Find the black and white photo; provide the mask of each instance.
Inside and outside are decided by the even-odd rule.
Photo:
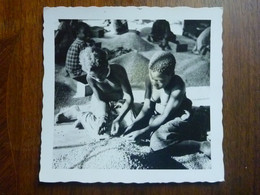
[[[174,8],[124,7],[78,7],[72,8],[58,7],[44,9],[44,55],[43,106],[41,160],[40,181],[47,182],[64,182],[75,181],[88,183],[99,182],[148,183],[185,182],[196,182],[200,181],[215,182],[224,180],[224,174],[222,146],[223,133],[222,118],[222,8],[198,8],[178,7]]]

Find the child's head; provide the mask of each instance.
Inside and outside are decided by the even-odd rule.
[[[149,74],[152,85],[156,88],[159,89],[163,88],[168,84],[175,72],[175,66],[176,62],[175,58],[172,53],[163,51],[162,52],[158,52],[154,54],[150,60],[149,65]]]
[[[83,22],[79,22],[77,25],[77,29],[76,33],[77,37],[78,38],[82,40],[86,40],[91,37],[91,30],[89,25]]]
[[[99,82],[103,82],[107,77],[109,73],[109,68],[108,63],[107,56],[106,52],[99,48],[93,47],[88,47],[86,48],[80,52],[79,59],[80,57],[80,63],[82,66],[82,70],[86,72],[88,75],[94,79]]]

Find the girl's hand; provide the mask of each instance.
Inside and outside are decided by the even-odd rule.
[[[98,130],[98,134],[100,135],[104,134],[107,129],[107,117],[105,114],[104,116],[98,117],[96,122]]]
[[[111,129],[111,135],[114,136],[118,134],[119,130],[119,128],[120,126],[118,121],[113,121]]]
[[[105,133],[106,129],[106,124],[104,121],[104,124],[103,122],[99,128],[98,134],[101,135]]]
[[[124,136],[125,139],[129,141],[134,141],[132,142],[137,141],[141,138],[141,137],[143,133],[141,130],[137,130]]]

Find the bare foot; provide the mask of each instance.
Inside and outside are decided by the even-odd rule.
[[[75,129],[81,130],[84,129],[84,128],[81,122],[79,121],[81,120],[77,120],[74,124]]]
[[[80,108],[76,105],[74,106],[73,106],[63,111],[58,114],[57,115],[55,119],[56,124],[66,122],[71,122],[77,120],[77,118],[80,112]]]

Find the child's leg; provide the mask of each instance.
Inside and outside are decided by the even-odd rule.
[[[186,125],[187,122],[184,121],[179,117],[172,120],[163,125],[152,134],[150,141],[150,146],[152,150],[156,151],[164,149],[174,144],[176,144],[180,142],[182,140],[181,135],[181,131],[184,131],[184,129]]]
[[[201,141],[203,142],[192,140],[185,140],[173,145],[169,147],[171,154],[178,155],[183,155],[190,154],[198,152],[201,152],[205,154],[209,157],[211,157],[211,149],[210,142],[208,141]]]
[[[93,96],[92,95],[91,104],[91,108],[87,111],[82,113],[77,119],[77,124],[75,125],[79,126],[80,123],[85,130],[95,131],[97,133],[98,133],[102,120],[106,120],[107,116],[107,105],[103,102],[98,102],[98,100]]]
[[[142,108],[143,104],[141,103],[134,103],[130,110],[127,113],[124,117],[120,124],[120,133],[118,134],[122,134],[125,129],[131,125],[132,125],[137,115],[138,115]],[[110,114],[113,121],[122,111],[122,108],[125,102],[120,100],[117,102],[112,102],[108,103],[110,104],[111,113]]]
[[[132,124],[139,113],[141,111],[143,104],[139,103],[134,103],[132,107],[125,116],[122,122],[122,128],[126,128]],[[117,108],[116,110],[117,114],[120,114],[121,112],[121,108]]]
[[[204,153],[210,157],[210,142],[206,141],[202,142],[191,140],[185,140],[189,131],[190,126],[189,125],[189,121],[185,120],[183,120],[180,118],[175,118],[175,119],[168,122],[164,125],[163,125],[156,131],[155,131],[151,137],[150,146],[153,151],[158,151],[162,150],[172,153],[170,154],[181,155],[199,152],[203,152]]]
[[[92,94],[91,101],[91,106],[90,110],[97,118],[105,116],[107,116],[109,112],[109,109],[106,103],[102,101],[100,101],[93,95]]]

